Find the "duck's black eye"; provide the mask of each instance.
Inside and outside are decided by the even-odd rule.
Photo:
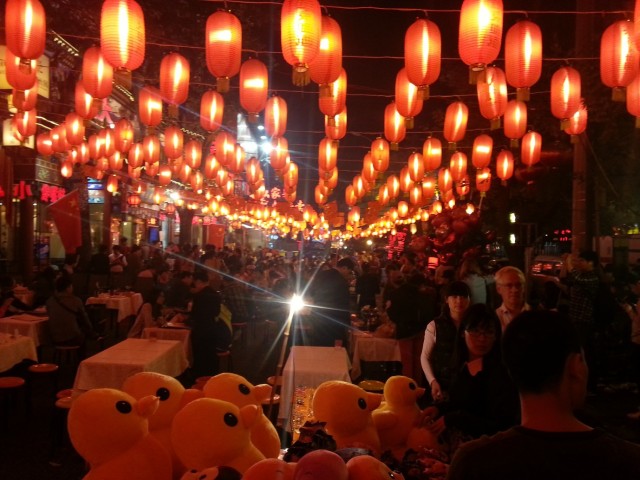
[[[162,387],[157,390],[156,395],[160,400],[161,401],[165,401],[170,398],[170,393],[168,389],[163,387]]]
[[[234,414],[230,413],[226,413],[224,416],[224,421],[228,426],[233,427],[237,425],[238,423],[238,419]]]
[[[248,395],[251,393],[250,389],[247,385],[243,384],[240,384],[239,386],[239,390],[242,394],[247,395]]]
[[[414,384],[413,382],[409,384],[410,391],[411,390],[416,390],[416,387],[415,382]]]
[[[358,401],[358,405],[361,409],[365,410],[367,408],[367,404],[364,398],[359,398]]]
[[[127,414],[131,412],[132,411],[132,407],[130,403],[126,401],[122,400],[116,403],[116,408],[120,413]]]

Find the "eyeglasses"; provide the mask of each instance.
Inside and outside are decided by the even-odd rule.
[[[495,331],[473,330],[466,330],[465,332],[469,334],[472,338],[480,338],[481,336],[488,339],[492,339],[496,337],[496,333]]]

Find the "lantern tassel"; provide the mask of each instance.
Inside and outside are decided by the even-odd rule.
[[[412,117],[407,117],[403,120],[405,120],[405,125],[406,129],[413,129],[414,127],[414,118]]]
[[[530,91],[528,87],[523,87],[521,88],[517,88],[516,90],[517,96],[517,100],[525,102],[530,100]]]
[[[423,85],[418,88],[418,96],[424,101],[428,100],[430,95],[430,89],[429,85]]]
[[[626,88],[624,87],[614,87],[612,90],[612,101],[617,102],[622,102],[622,103],[626,102]]]
[[[292,81],[295,86],[302,87],[308,85],[310,82],[310,75],[307,68],[302,69],[302,68],[295,67],[292,71]]]
[[[326,98],[331,97],[332,92],[330,86],[330,84],[321,84],[319,87],[319,97],[322,98]]]
[[[517,149],[519,145],[519,141],[517,138],[514,138],[510,139],[510,148],[515,149]]]
[[[229,91],[229,87],[230,81],[229,77],[217,77],[216,80],[217,90],[220,94],[224,94],[228,92]]]
[[[500,117],[495,117],[490,120],[490,130],[497,130],[499,129],[501,125],[501,121]]]

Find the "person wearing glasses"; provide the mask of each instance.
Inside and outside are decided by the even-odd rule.
[[[526,287],[524,273],[518,268],[511,266],[506,266],[497,271],[495,275],[496,286],[496,290],[502,299],[502,303],[496,310],[501,326],[503,332],[508,324],[520,313],[531,309],[530,305],[525,301]]]

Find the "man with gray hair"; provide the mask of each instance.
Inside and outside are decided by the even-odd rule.
[[[496,290],[502,299],[502,303],[496,310],[496,314],[499,317],[503,332],[510,322],[521,312],[530,310],[530,306],[525,299],[526,290],[524,273],[518,268],[511,266],[505,266],[496,272],[495,276],[496,286]]]

